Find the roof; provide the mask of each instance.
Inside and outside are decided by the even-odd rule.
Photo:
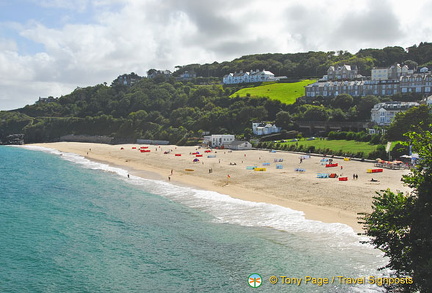
[[[235,145],[236,146],[241,145],[245,143],[250,143],[247,141],[233,141],[227,144],[231,145]]]
[[[385,102],[374,105],[373,109],[376,110],[384,109],[387,110],[406,110],[413,107],[418,106],[419,106],[419,103],[415,102],[406,102],[395,101],[391,102]]]

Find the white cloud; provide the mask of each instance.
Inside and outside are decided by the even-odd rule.
[[[19,107],[36,100],[40,96],[58,96],[68,93],[77,86],[86,86],[104,82],[110,82],[120,74],[132,72],[142,75],[150,68],[173,69],[175,65],[231,60],[242,55],[261,53],[345,50],[355,53],[361,48],[399,45],[407,47],[422,41],[427,41],[432,29],[427,13],[432,7],[427,0],[398,1],[346,0],[290,0],[239,0],[235,1],[215,0],[211,1],[193,0],[95,0],[73,0],[69,1],[51,0],[36,1],[30,0],[48,10],[64,9],[69,12],[60,14],[55,26],[41,19],[5,24],[0,23],[0,74],[7,77],[0,81],[0,109]],[[1,27],[6,25],[28,42],[33,42],[43,49],[38,53],[26,56],[20,49],[19,42],[8,35],[2,34]]]

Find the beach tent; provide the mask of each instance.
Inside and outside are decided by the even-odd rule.
[[[195,162],[199,162],[199,159],[196,158],[192,161]]]

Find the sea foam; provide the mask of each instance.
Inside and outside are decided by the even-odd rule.
[[[176,185],[168,182],[143,178],[136,176],[127,177],[129,171],[99,162],[95,162],[76,154],[63,152],[48,148],[35,146],[23,146],[30,150],[41,151],[59,156],[63,159],[90,169],[117,174],[121,180],[142,188],[147,192],[162,196],[190,207],[207,213],[213,216],[214,223],[223,223],[254,227],[266,227],[299,235],[321,247],[332,247],[341,250],[346,250],[369,255],[382,259],[382,253],[374,249],[369,245],[359,243],[368,239],[358,236],[350,226],[339,223],[326,223],[319,221],[306,219],[303,212],[272,204],[257,202],[252,202],[234,198],[221,193]]]

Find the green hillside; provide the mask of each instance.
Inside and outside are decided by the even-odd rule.
[[[302,145],[305,150],[312,146],[318,149],[328,149],[334,152],[341,150],[348,153],[354,153],[362,152],[366,154],[376,151],[377,145],[370,144],[369,142],[362,142],[351,140],[322,140],[318,139],[314,140],[304,140],[306,139],[297,142],[293,142],[289,141],[281,144],[293,145],[291,144]]]
[[[291,104],[295,103],[296,99],[305,95],[305,91],[304,87],[312,83],[316,82],[316,80],[301,80],[303,81],[292,83],[273,83],[261,85],[259,86],[240,89],[240,90],[231,95],[231,97],[235,97],[239,96],[242,97],[246,96],[257,97],[268,97],[271,99],[280,101],[286,104]]]

